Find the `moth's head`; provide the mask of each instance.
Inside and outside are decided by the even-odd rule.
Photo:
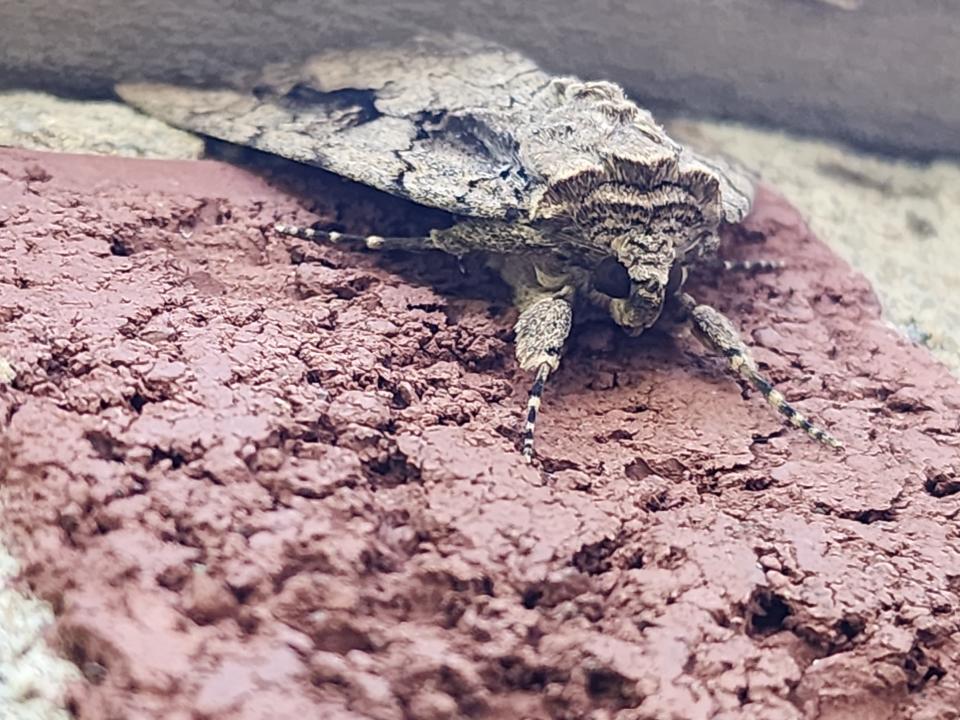
[[[638,334],[653,325],[660,315],[667,296],[677,290],[683,281],[683,265],[686,259],[697,254],[697,248],[715,235],[720,218],[716,180],[702,174],[669,181],[639,180],[629,183],[619,181],[602,183],[586,195],[578,211],[579,222],[590,228],[589,235],[593,245],[603,249],[605,256],[592,270],[592,289],[600,295],[594,298],[606,306],[613,320],[631,334]],[[656,172],[668,175],[677,168],[669,166]],[[620,167],[621,176],[628,173],[629,168]]]
[[[660,235],[652,236],[640,230],[623,233],[611,242],[612,254],[604,258],[594,267],[591,277],[592,289],[604,302],[612,319],[629,334],[638,335],[655,323],[661,314],[666,298],[680,288],[685,278],[685,271],[679,261],[674,237]]]

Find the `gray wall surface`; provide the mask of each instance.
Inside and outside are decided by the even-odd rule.
[[[960,0],[475,0],[471,2],[434,0],[103,0],[0,0],[0,87],[39,87],[76,94],[106,94],[114,81],[151,80],[216,84],[238,71],[256,69],[267,62],[297,60],[323,47],[343,47],[402,38],[424,29],[443,32],[461,30],[519,48],[551,71],[616,80],[652,108],[764,122],[802,131],[839,137],[888,150],[923,155],[960,152]]]

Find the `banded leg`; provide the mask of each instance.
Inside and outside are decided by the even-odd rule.
[[[341,242],[359,244],[371,250],[390,249],[401,249],[415,251],[420,251],[428,249],[444,249],[437,246],[436,241],[431,237],[384,237],[377,235],[369,235],[365,236],[331,231],[316,230],[309,227],[297,226],[277,223],[274,227],[275,232],[281,234],[321,243],[327,242],[336,244]]]
[[[765,272],[774,272],[782,269],[786,266],[782,261],[762,259],[754,260],[724,260],[717,258],[701,261],[693,266],[695,271],[732,272],[754,273]]]
[[[763,395],[766,401],[792,425],[802,430],[815,440],[834,449],[842,449],[843,443],[815,425],[787,402],[783,395],[760,373],[748,349],[728,318],[712,307],[698,303],[688,294],[682,293],[678,297],[689,316],[694,334],[708,348],[726,357],[731,369]]]
[[[719,268],[726,272],[744,272],[748,273],[763,272],[770,272],[783,269],[785,265],[782,261],[761,259],[756,260],[725,260],[719,261]]]
[[[527,225],[490,220],[471,219],[458,222],[449,227],[431,230],[428,235],[420,237],[385,237],[377,235],[363,236],[276,223],[274,230],[279,233],[317,242],[344,242],[358,244],[372,250],[385,250],[398,249],[412,251],[439,250],[461,257],[471,252],[480,250],[496,254],[526,253],[539,249],[552,249],[555,244],[552,239],[541,234],[539,230]]]
[[[548,295],[532,299],[521,311],[515,326],[516,356],[521,369],[537,373],[528,399],[522,451],[524,457],[528,462],[532,458],[534,434],[537,416],[546,382],[552,372],[556,371],[572,324],[572,306],[568,300]]]

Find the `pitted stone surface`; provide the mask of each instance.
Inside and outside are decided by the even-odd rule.
[[[765,189],[744,233],[726,237],[727,257],[777,257],[790,262],[781,274],[699,280],[694,291],[735,318],[784,392],[848,443],[839,457],[781,426],[756,397],[744,397],[722,366],[668,326],[633,341],[603,324],[582,327],[544,402],[539,466],[526,466],[516,450],[518,414],[528,382],[508,350],[513,313],[495,282],[444,257],[358,253],[274,237],[273,222],[338,221],[352,230],[405,232],[433,221],[399,203],[303,169],[272,176],[285,190],[241,169],[217,162],[150,162],[4,151],[0,157],[0,344],[17,377],[0,388],[0,469],[5,479],[9,539],[22,561],[21,585],[53,604],[56,648],[77,663],[86,678],[71,687],[71,706],[80,718],[496,718],[956,718],[960,702],[958,470],[960,387],[947,371],[884,324],[870,286],[815,239],[787,203]],[[300,208],[290,188],[313,200],[314,216]]]

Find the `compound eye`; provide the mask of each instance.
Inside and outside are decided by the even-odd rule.
[[[606,257],[595,269],[593,275],[593,283],[594,289],[603,294],[613,298],[626,298],[630,295],[631,281],[625,267],[613,257]]]
[[[677,263],[671,268],[666,291],[668,295],[674,294],[681,290],[686,282],[688,273],[687,268],[679,263]]]

